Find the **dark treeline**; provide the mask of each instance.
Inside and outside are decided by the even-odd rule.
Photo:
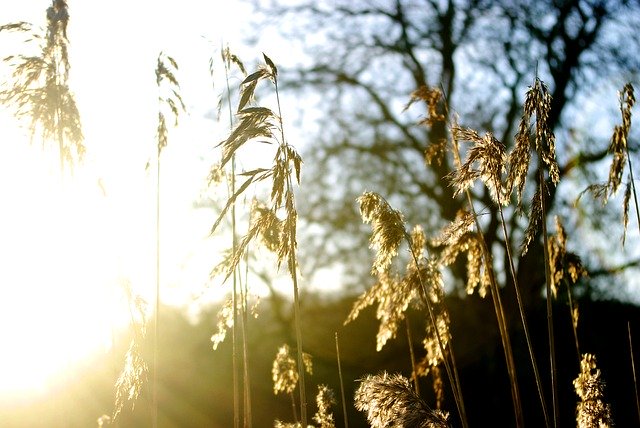
[[[233,421],[231,386],[231,348],[229,338],[215,351],[211,350],[210,333],[215,330],[215,310],[204,312],[198,324],[189,324],[182,309],[164,308],[161,323],[166,326],[159,344],[160,364],[164,367],[159,380],[159,427],[230,427]],[[366,310],[358,320],[343,327],[343,322],[352,307],[353,297],[330,302],[307,296],[303,311],[306,351],[313,356],[313,374],[306,379],[312,415],[316,410],[313,400],[319,384],[327,384],[336,394],[337,403],[332,408],[338,426],[342,426],[342,407],[339,401],[339,384],[333,332],[339,332],[342,366],[350,427],[367,427],[364,413],[356,411],[352,400],[360,378],[383,371],[410,376],[411,370],[406,335],[401,334],[380,352],[375,352],[377,323],[372,309]],[[497,329],[490,305],[475,296],[469,296],[462,301],[452,297],[447,302],[451,311],[455,352],[457,356],[470,426],[513,426],[508,382]],[[55,386],[45,395],[17,402],[15,398],[3,397],[0,403],[0,418],[3,427],[96,427],[98,418],[114,410],[114,385],[128,341],[127,337],[119,337],[115,351],[96,356],[74,369],[72,376],[65,376],[65,387]],[[627,320],[639,320],[640,312],[637,307],[618,301],[580,301],[581,315],[580,343],[583,351],[596,354],[605,384],[605,396],[611,404],[614,421],[621,427],[633,422],[636,415],[627,333]],[[254,427],[272,427],[275,419],[292,420],[291,404],[288,395],[274,395],[271,368],[278,348],[288,340],[281,332],[290,326],[280,326],[264,305],[258,318],[249,320]],[[574,426],[576,396],[571,383],[576,376],[577,360],[569,321],[560,314],[556,319],[557,324],[561,426]],[[515,332],[514,351],[522,385],[525,418],[530,426],[543,425],[522,332]],[[114,425],[122,428],[150,426],[151,402],[147,388],[135,403],[134,410],[128,402]],[[423,313],[410,312],[409,317],[414,328],[414,346],[419,348],[425,321]],[[429,404],[436,402],[429,378],[420,378],[421,394]],[[543,350],[546,345],[546,329],[533,327],[532,333],[536,346]],[[532,316],[531,326],[545,326],[545,313],[542,305]],[[448,391],[442,408],[452,413],[456,410]],[[634,331],[634,341],[640,344],[638,336]],[[145,357],[152,357],[149,346]]]

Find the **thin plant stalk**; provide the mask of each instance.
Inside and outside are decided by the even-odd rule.
[[[410,355],[412,371],[413,375],[412,377],[414,381],[414,388],[417,395],[420,395],[418,380],[418,376],[417,371],[415,354],[412,339],[409,317],[405,317],[405,321],[406,329],[408,344]]]
[[[516,298],[525,336],[534,374],[539,396],[544,416],[546,426],[551,427],[547,408],[544,396],[541,379],[536,360],[526,318],[518,281],[515,269],[510,242],[510,237],[507,228],[502,207],[498,203],[498,209],[501,221],[501,227],[505,241],[505,247],[509,264],[510,273],[513,279]]]
[[[158,424],[158,410],[159,348],[160,287],[160,270],[161,240],[160,236],[161,224],[161,154],[162,150],[168,143],[168,131],[166,123],[166,117],[161,106],[165,105],[169,107],[173,115],[175,127],[178,123],[179,110],[185,111],[186,107],[178,91],[180,87],[173,73],[179,68],[175,60],[161,52],[158,56],[158,61],[156,71],[156,82],[158,90],[159,112],[158,120],[156,160],[156,277],[153,352],[154,367],[153,374],[152,412],[152,426],[156,428]],[[163,98],[163,83],[169,86],[171,95]],[[165,60],[170,64],[166,65]]]
[[[630,322],[628,320],[628,333],[630,352],[631,362],[633,377],[634,385],[634,389],[636,401],[636,407],[638,414],[638,420],[640,423],[640,400],[638,390],[638,386],[634,359],[634,355],[632,343],[631,332]]]
[[[541,204],[542,211],[541,218],[543,238],[546,285],[546,301],[547,319],[550,361],[550,365],[552,392],[553,416],[553,421],[554,427],[558,427],[559,413],[557,377],[557,363],[556,359],[553,317],[551,282],[550,261],[546,220],[546,206],[545,195],[546,187],[542,165],[542,158],[540,155],[539,160],[539,180]]]
[[[430,302],[428,296],[428,292],[422,278],[422,275],[418,274],[418,277],[421,289],[421,297],[427,308],[430,320],[433,326],[438,344],[443,357],[443,359],[456,405],[463,427],[468,428],[468,423],[458,377],[453,375],[453,370],[450,363],[447,358],[447,354],[440,334],[438,328],[436,319]],[[414,263],[419,266],[417,255],[413,247],[410,236],[405,231],[405,239],[408,244]],[[455,361],[452,362],[455,366]]]
[[[153,354],[154,366],[153,377],[152,417],[152,427],[157,428],[158,424],[158,393],[159,345],[159,322],[160,300],[160,217],[161,219],[160,206],[161,199],[160,192],[160,179],[161,175],[160,166],[160,161],[161,149],[158,145],[156,160],[156,256],[156,279],[155,302],[154,325]]]
[[[290,391],[289,395],[291,400],[293,419],[294,421],[298,421],[297,407],[294,393]]]
[[[242,311],[242,324],[241,328],[243,349],[243,366],[244,370],[243,375],[244,382],[243,386],[244,394],[244,428],[250,428],[252,425],[251,399],[250,388],[249,358],[248,341],[248,335],[247,331],[248,325],[248,274],[249,266],[248,247],[245,258],[245,275],[240,287],[242,295],[241,307]]]
[[[342,374],[340,354],[339,345],[338,334],[339,333],[335,332],[335,340],[337,361],[338,367],[338,371],[340,384],[341,398],[343,411],[344,423],[344,428],[348,428],[348,422],[346,402],[346,398],[344,388],[343,374]]]
[[[303,355],[299,295],[299,291],[297,273],[297,263],[295,239],[295,235],[290,243],[289,270],[293,285],[294,295],[294,318],[297,347],[297,354],[299,378],[300,397],[301,423],[303,427],[307,427],[307,406]],[[274,81],[277,105],[278,109],[278,117],[280,124],[281,142],[285,144],[285,137],[282,116],[281,104],[279,95],[278,80],[274,75]],[[288,192],[293,188],[291,176],[287,173],[286,182]]]
[[[240,382],[238,358],[238,334],[237,330],[238,322],[237,279],[237,273],[234,269],[233,276],[233,287],[232,296],[233,318],[232,341],[232,372],[233,394],[234,420],[234,428],[240,428],[240,403],[239,382]],[[235,233],[233,241],[235,245]]]
[[[629,152],[628,146],[629,145],[625,144],[625,148],[627,156],[626,155],[629,168],[631,186],[634,199],[635,209],[638,229],[640,233],[640,211],[637,196],[631,159]]]
[[[581,355],[576,325],[574,318],[575,304],[574,306],[573,299],[571,289],[569,282],[565,280],[569,305],[571,320],[572,330],[573,332],[577,355],[578,360],[578,364],[580,363]]]
[[[238,320],[238,304],[237,300],[238,286],[238,279],[237,270],[234,269],[232,280],[233,296],[232,295],[233,317],[232,346],[232,373],[234,412],[234,428],[240,428],[239,372],[238,363],[238,336],[237,332]],[[231,107],[231,92],[229,84],[228,67],[226,59],[223,56],[224,62],[225,78],[227,90],[227,95],[229,115],[229,122],[230,130],[233,126],[233,115]],[[237,227],[236,220],[236,205],[234,200],[231,206],[232,238],[232,250],[235,255],[237,248],[237,242],[236,231]],[[236,191],[236,170],[235,153],[231,160],[231,168],[230,195],[234,195]]]

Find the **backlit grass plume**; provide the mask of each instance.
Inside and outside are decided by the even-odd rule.
[[[632,192],[633,192],[638,228],[640,232],[640,211],[638,204],[633,169],[628,147],[628,136],[631,124],[631,110],[635,103],[634,88],[630,83],[627,83],[619,94],[621,117],[622,115],[622,124],[615,126],[610,145],[609,150],[613,155],[613,160],[610,168],[609,177],[607,185],[609,195],[615,194],[621,182],[624,166],[625,158],[629,166],[629,179],[627,183],[623,200],[623,246],[626,238],[626,233],[629,221],[629,208]]]
[[[30,23],[22,22],[14,23],[1,26],[0,31],[14,31],[24,34],[27,42],[36,45],[36,53],[31,55],[18,54],[9,56],[3,59],[13,68],[13,82],[0,92],[0,102],[12,106],[18,119],[27,119],[30,123],[30,130],[32,141],[37,133],[42,137],[43,146],[50,141],[57,145],[60,162],[60,170],[64,170],[65,165],[73,165],[74,161],[82,159],[85,150],[79,112],[72,92],[68,84],[70,67],[68,47],[67,28],[69,17],[68,6],[66,0],[53,0],[46,13],[47,25],[46,30],[35,31]]]
[[[412,92],[410,98],[403,110],[404,112],[412,105],[418,101],[424,102],[427,109],[425,117],[418,122],[419,125],[423,125],[429,127],[433,126],[437,122],[441,122],[445,121],[446,117],[443,113],[443,105],[444,97],[442,92],[439,88],[435,88],[426,86],[422,86]],[[443,159],[446,151],[447,139],[441,139],[436,141],[431,142],[424,152],[425,158],[425,163],[430,164],[434,163],[441,165]]]
[[[536,77],[533,85],[529,89],[526,94],[522,116],[515,139],[515,147],[509,155],[509,170],[507,180],[507,188],[511,191],[515,188],[518,200],[520,204],[529,168],[531,156],[531,141],[530,128],[532,117],[536,117],[534,141],[534,150],[538,153],[543,164],[547,166],[551,180],[556,185],[559,181],[559,170],[555,156],[555,136],[549,126],[548,121],[551,105],[551,95],[546,84]]]
[[[295,389],[299,377],[295,359],[291,357],[289,346],[285,344],[279,348],[278,352],[272,366],[272,377],[274,384],[274,394],[282,393],[292,393]]]
[[[130,345],[126,353],[124,367],[116,381],[115,385],[116,389],[115,404],[113,419],[115,420],[121,412],[124,406],[127,402],[131,402],[132,410],[135,405],[135,400],[138,398],[148,381],[148,367],[142,355],[142,348],[146,332],[146,301],[139,296],[133,294],[131,287],[129,283],[125,283],[123,286],[129,307],[130,315],[130,327],[132,335]]]
[[[234,326],[233,307],[233,299],[227,299],[218,313],[217,326],[217,332],[212,335],[211,340],[213,349],[216,350],[219,345],[223,342],[226,336],[227,330]]]
[[[476,232],[472,231],[475,222],[474,217],[471,213],[463,212],[459,212],[455,220],[443,229],[439,237],[434,240],[434,245],[443,247],[439,260],[443,266],[448,266],[454,263],[460,253],[466,252],[467,256],[467,277],[466,292],[470,295],[476,290],[481,297],[485,297],[490,287],[491,279],[483,253],[481,236]]]
[[[272,145],[277,143],[276,152],[271,167],[254,169],[240,174],[245,180],[230,197],[212,227],[211,233],[215,232],[227,212],[240,195],[244,194],[251,184],[271,180],[270,206],[261,205],[256,211],[259,215],[250,230],[236,250],[238,257],[234,257],[232,265],[226,270],[230,274],[235,269],[249,242],[255,237],[259,235],[277,238],[277,244],[272,238],[271,243],[280,263],[288,259],[296,247],[296,232],[297,214],[293,191],[293,182],[299,182],[300,178],[302,159],[293,146],[289,145],[284,138],[281,116],[266,107],[246,107],[252,99],[258,82],[266,79],[277,83],[277,69],[269,59],[267,64],[245,78],[241,85],[241,92],[238,110],[238,123],[228,137],[220,143],[223,154],[219,167],[223,168],[240,148],[250,141]],[[283,220],[277,213],[282,210],[285,215]],[[279,230],[277,237],[273,236],[274,230]],[[289,263],[289,269],[296,268]]]
[[[314,422],[318,423],[318,428],[336,428],[335,425],[334,417],[331,411],[331,406],[336,403],[333,391],[325,385],[318,385],[318,392],[316,396],[317,411],[313,418]]]
[[[604,383],[601,378],[601,371],[597,367],[596,357],[591,354],[583,354],[580,366],[580,374],[573,382],[574,387],[579,399],[576,411],[576,420],[578,428],[590,428],[595,427],[604,428],[613,426],[610,405],[604,401]]]
[[[448,332],[448,316],[443,304],[442,279],[436,261],[424,259],[426,239],[421,228],[415,228],[411,235],[406,232],[402,214],[391,207],[387,201],[377,193],[365,192],[358,200],[363,221],[372,223],[371,247],[377,250],[371,273],[382,279],[374,288],[368,291],[356,302],[347,322],[356,317],[360,309],[378,301],[377,317],[381,320],[377,346],[379,351],[388,338],[393,336],[412,298],[417,295],[427,311],[431,329],[427,336],[429,341],[434,338],[445,366],[463,427],[467,427],[466,415],[454,358],[452,350],[447,353],[446,348],[449,341]],[[389,275],[389,268],[403,239],[407,242],[411,255],[411,260],[403,277],[398,280]],[[443,319],[447,327],[444,338],[441,334]]]
[[[629,222],[629,212],[632,193],[634,202],[639,231],[640,231],[640,210],[638,206],[633,169],[628,147],[628,136],[630,131],[631,123],[632,109],[635,104],[634,87],[628,82],[619,93],[619,100],[622,123],[615,126],[609,146],[608,151],[613,157],[609,170],[608,179],[606,183],[600,183],[590,184],[585,190],[581,192],[575,203],[580,199],[583,194],[587,192],[591,193],[594,198],[599,200],[604,204],[608,203],[608,199],[616,194],[622,182],[625,166],[626,161],[629,167],[628,176],[623,199],[623,233],[622,242],[624,246],[626,238],[626,234]]]
[[[288,394],[291,399],[293,416],[295,420],[298,420],[298,415],[296,407],[295,397],[293,393],[298,384],[302,370],[298,371],[298,366],[295,359],[291,355],[289,345],[285,344],[278,349],[276,357],[273,362],[272,369],[273,390],[276,395],[281,393]],[[311,356],[305,353],[303,359],[304,370],[309,374],[313,374],[313,366]]]
[[[390,375],[385,373],[374,376],[370,375],[363,379],[355,394],[355,405],[357,409],[366,413],[367,420],[372,428],[388,428],[392,427],[419,428],[448,428],[448,414],[438,410],[432,410],[413,390],[408,379],[398,374]]]
[[[501,181],[505,158],[504,147],[488,133],[481,139],[476,131],[455,126],[452,129],[454,153],[458,162],[458,167],[451,175],[451,182],[456,188],[456,194],[465,192],[471,211],[475,213],[469,189],[477,179],[481,179],[489,191],[498,211],[510,273],[512,278],[520,315],[535,376],[546,425],[550,426],[543,394],[542,384],[533,350],[510,244],[511,241],[505,219],[503,206],[508,204],[512,187],[517,186],[519,203],[524,186],[530,158],[529,123],[532,113],[537,115],[540,138],[553,134],[545,127],[548,111],[543,109],[550,106],[550,99],[539,94],[545,87],[536,79],[536,85],[528,93],[516,146],[509,159],[519,162],[512,164],[507,176],[506,186],[502,186]],[[470,248],[468,268],[470,270],[471,282],[468,286],[476,284],[476,274],[485,285],[495,282],[490,271],[491,267],[487,259],[491,254],[479,234]],[[541,189],[544,183],[540,183],[532,204],[532,211],[526,234],[523,254],[537,232],[537,225],[544,220],[544,209]],[[507,350],[506,338],[508,333],[505,326],[500,302],[494,298],[494,304],[499,322],[505,350]],[[463,163],[459,158],[458,143],[462,139],[475,144],[467,153],[467,160]],[[512,381],[514,404],[517,410],[519,400],[516,388],[514,367],[510,367]],[[458,248],[454,246],[445,255],[445,262],[465,247]],[[553,144],[540,142],[535,146],[550,153],[554,150],[548,148]],[[485,257],[484,274],[479,277],[480,258],[481,254]],[[518,426],[522,426],[522,416],[517,414]],[[499,292],[495,283],[494,287],[494,297]],[[471,169],[474,164],[478,165],[477,169]],[[474,216],[479,231],[477,216]],[[543,223],[543,231],[546,235],[546,229]],[[543,172],[540,164],[539,173]]]
[[[378,194],[373,192],[365,192],[356,200],[359,202],[361,215],[364,222],[372,224],[372,234],[370,238],[370,242],[371,248],[376,250],[376,257],[372,269],[372,274],[384,271],[388,268],[392,260],[398,253],[398,249],[406,234],[403,216],[400,212],[392,208],[385,199]]]
[[[180,113],[186,111],[186,107],[180,94],[180,86],[175,74],[179,68],[177,62],[170,56],[162,52],[158,55],[156,68],[155,72],[156,76],[156,83],[158,90],[158,101],[159,105],[157,130],[158,154],[168,145],[168,134],[167,117],[170,113],[173,119],[173,126],[177,126]]]
[[[587,276],[587,272],[577,254],[567,251],[567,236],[564,228],[558,217],[555,217],[556,229],[556,234],[550,237],[548,242],[550,257],[551,279],[551,290],[554,296],[557,296],[559,285],[566,280],[568,285],[573,285],[582,277]]]
[[[578,357],[581,355],[577,331],[579,315],[578,307],[574,302],[572,294],[572,286],[575,285],[580,278],[588,276],[587,270],[583,266],[580,257],[573,253],[566,250],[567,235],[558,217],[555,217],[556,227],[556,235],[549,237],[547,242],[549,257],[550,279],[550,289],[555,298],[557,295],[560,284],[564,283],[566,287],[575,345]]]
[[[622,123],[615,126],[608,151],[614,156],[610,167],[608,183],[609,195],[615,194],[622,180],[622,176],[625,162],[628,156],[628,136],[631,124],[631,110],[635,103],[634,88],[630,83],[627,83],[619,94],[620,109],[622,118]]]
[[[413,284],[407,281],[401,281],[399,277],[388,270],[386,270],[377,274],[378,281],[356,300],[352,309],[345,322],[348,323],[356,319],[359,315],[361,310],[376,303],[377,301],[376,317],[380,322],[379,328],[376,338],[376,350],[380,351],[389,339],[395,338],[401,321],[405,319],[405,313],[408,308],[411,301],[417,298],[417,290],[411,287]]]
[[[453,172],[451,179],[452,184],[455,188],[454,197],[472,186],[477,179],[481,179],[489,191],[493,201],[500,205],[505,205],[509,202],[502,185],[502,173],[506,171],[506,157],[504,145],[488,132],[482,138],[475,130],[455,126],[452,130],[455,141],[468,141],[474,144],[467,153],[467,160]]]
[[[455,220],[446,227],[439,238],[435,240],[434,245],[445,245],[445,249],[441,255],[441,264],[453,263],[459,252],[466,250],[468,255],[467,264],[468,276],[466,293],[472,293],[477,284],[477,277],[480,283],[479,293],[483,298],[486,291],[486,284],[489,287],[499,329],[510,381],[510,386],[514,408],[514,414],[516,421],[516,426],[520,427],[524,426],[524,421],[514,358],[499,287],[496,280],[493,269],[492,255],[485,240],[469,187],[464,190],[470,213],[458,213]],[[453,131],[458,126],[454,123],[451,128],[453,154],[456,167],[462,169],[463,164],[461,159],[458,138],[459,134]],[[434,378],[434,388],[438,379],[437,366],[431,370]],[[478,266],[478,247],[474,244],[479,244],[481,256],[484,263]],[[421,366],[424,370],[429,370],[429,366],[426,361],[422,361]],[[498,210],[503,220],[502,206],[498,204]],[[474,223],[477,231],[474,235],[471,229]],[[506,231],[503,221],[503,233]],[[483,268],[482,273],[478,270]]]

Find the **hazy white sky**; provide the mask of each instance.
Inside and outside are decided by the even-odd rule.
[[[185,281],[184,275],[197,275],[188,279],[192,285],[206,281],[203,257],[210,261],[211,254],[206,254],[207,244],[203,240],[212,221],[212,212],[197,212],[190,207],[206,188],[207,170],[216,157],[212,148],[224,135],[226,128],[210,120],[224,84],[221,80],[220,45],[227,44],[250,65],[261,58],[261,51],[275,48],[268,42],[249,48],[243,41],[250,12],[248,4],[235,1],[209,1],[187,0],[178,4],[164,0],[151,2],[118,0],[107,2],[90,2],[69,0],[70,21],[68,30],[72,66],[70,84],[79,105],[87,149],[85,161],[78,174],[85,174],[84,180],[94,187],[97,181],[106,191],[112,212],[109,221],[117,236],[124,235],[132,241],[119,249],[118,263],[125,276],[147,283],[147,278],[136,278],[141,265],[147,267],[153,262],[146,246],[154,241],[149,208],[153,205],[152,184],[154,173],[144,168],[148,160],[153,159],[157,116],[157,93],[154,73],[158,52],[163,51],[175,58],[181,67],[178,77],[189,113],[181,119],[181,127],[171,134],[169,146],[163,153],[163,240],[169,244],[163,247],[163,279],[167,287]],[[44,26],[45,12],[50,0],[29,0],[3,9],[5,22],[25,21]],[[209,60],[212,56],[218,73],[213,80],[209,73]],[[34,150],[28,150],[27,160]]]
[[[193,208],[193,203],[207,192],[206,179],[209,167],[218,157],[213,148],[223,137],[229,125],[218,125],[211,117],[223,87],[220,45],[227,44],[250,66],[260,59],[262,50],[279,55],[277,43],[267,40],[251,48],[242,43],[250,7],[237,1],[134,1],[114,0],[107,2],[69,0],[70,80],[80,111],[87,150],[84,162],[76,168],[71,191],[59,189],[58,162],[41,150],[40,141],[30,147],[23,127],[5,110],[0,108],[0,200],[0,258],[5,266],[0,272],[0,340],[13,350],[0,358],[0,375],[4,380],[0,392],[36,388],[50,372],[104,343],[113,322],[122,323],[125,315],[113,317],[114,310],[126,313],[117,283],[127,281],[151,303],[155,284],[155,169],[145,170],[146,162],[154,159],[158,104],[155,77],[156,58],[161,50],[174,57],[180,65],[179,78],[188,112],[181,120],[180,128],[171,132],[169,143],[162,156],[162,295],[167,302],[187,305],[194,295],[206,291],[210,269],[220,260],[221,244],[207,237],[216,214],[213,210]],[[49,0],[28,0],[20,2],[4,2],[0,8],[1,24],[23,20],[44,27]],[[29,362],[31,368],[20,371],[23,355],[37,355],[42,348],[50,350],[51,366],[34,369],[38,361]],[[8,34],[1,34],[0,56],[20,52],[21,46],[9,43]],[[215,89],[209,71],[209,58],[214,57],[216,68]],[[6,77],[6,67],[0,73]]]

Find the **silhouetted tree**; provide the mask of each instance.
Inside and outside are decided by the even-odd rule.
[[[367,230],[359,223],[354,199],[366,189],[388,196],[411,224],[422,223],[432,237],[466,205],[466,199],[454,198],[448,177],[454,166],[453,156],[443,156],[451,122],[458,120],[462,126],[490,132],[511,149],[521,116],[525,92],[537,76],[549,86],[552,102],[547,124],[556,133],[560,180],[559,187],[550,186],[547,201],[548,215],[562,214],[589,182],[601,179],[602,163],[607,155],[613,120],[599,129],[579,129],[581,115],[588,114],[590,106],[605,94],[615,107],[615,91],[637,76],[639,62],[635,54],[639,41],[633,35],[640,18],[640,7],[634,2],[622,0],[606,1],[526,1],[520,2],[471,0],[425,1],[393,0],[372,2],[347,0],[330,2],[301,1],[295,3],[253,2],[289,41],[297,41],[308,55],[298,62],[292,61],[282,80],[291,91],[317,101],[323,114],[317,132],[308,136],[305,157],[307,190],[300,208],[301,219],[314,227],[303,227],[307,269],[341,265],[352,283],[361,284],[368,274]],[[530,251],[516,263],[527,306],[539,298],[544,282],[542,240],[535,238]],[[498,213],[486,189],[472,188],[473,203],[482,208],[482,222],[489,247],[493,249],[498,268],[507,266]],[[417,105],[405,110],[411,94],[421,88],[439,89],[443,96],[423,108],[421,114]],[[521,240],[527,223],[526,216],[512,218],[513,239]],[[588,257],[599,273],[609,272],[611,260],[597,261]],[[462,278],[464,268],[456,264],[452,272]],[[572,229],[580,219],[574,217],[565,220]],[[598,210],[599,204],[591,204],[584,210]],[[522,208],[529,212],[528,195]],[[528,179],[536,181],[533,167]]]

